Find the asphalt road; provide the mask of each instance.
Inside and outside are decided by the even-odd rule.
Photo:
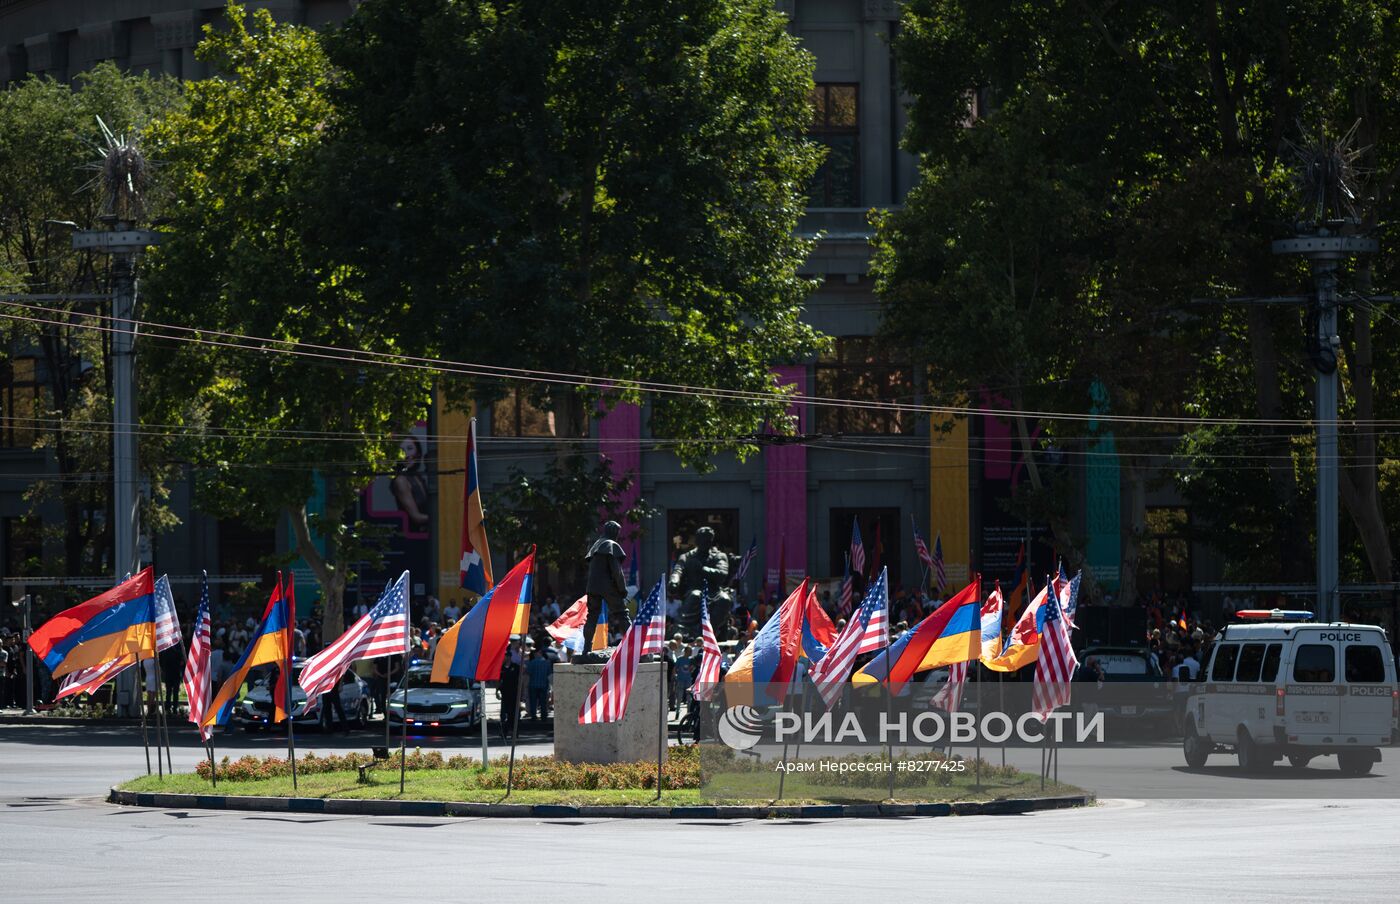
[[[716,894],[753,900],[1018,899],[1071,902],[1194,899],[1208,901],[1394,901],[1400,894],[1400,804],[1392,800],[1109,800],[1092,809],[1020,816],[854,821],[635,822],[622,820],[469,820],[308,816],[127,809],[100,801],[108,785],[145,769],[138,737],[127,728],[0,726],[0,900],[21,902],[209,900],[218,902],[278,898],[299,902],[458,900],[610,902],[682,895],[700,902]],[[300,738],[299,749],[364,749],[375,735]],[[236,736],[224,742],[231,753],[282,750],[283,738]],[[201,754],[192,737],[177,734],[176,768],[188,769]],[[1157,757],[1166,763],[1169,747],[1140,753],[1150,773]],[[475,737],[446,739],[446,747],[473,748]]]

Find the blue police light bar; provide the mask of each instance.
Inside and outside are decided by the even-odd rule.
[[[1309,621],[1314,618],[1314,614],[1306,610],[1256,609],[1258,610],[1240,610],[1235,613],[1236,618],[1251,620],[1296,621]]]

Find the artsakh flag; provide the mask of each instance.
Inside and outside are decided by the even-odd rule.
[[[460,586],[480,596],[484,596],[493,585],[490,551],[484,524],[484,516],[479,485],[479,475],[477,463],[476,419],[472,418],[469,425],[466,459],[466,473],[463,495],[463,516],[459,572]]]

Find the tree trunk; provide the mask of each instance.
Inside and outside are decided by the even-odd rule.
[[[321,555],[311,536],[306,505],[285,509],[291,521],[299,555],[305,560],[317,579],[322,595],[322,640],[324,644],[333,643],[344,631],[343,600],[345,585],[345,573]]]

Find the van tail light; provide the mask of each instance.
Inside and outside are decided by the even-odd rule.
[[[1285,688],[1278,688],[1276,691],[1276,716],[1281,717],[1285,715]]]
[[[1392,689],[1392,719],[1400,719],[1400,690]]]

